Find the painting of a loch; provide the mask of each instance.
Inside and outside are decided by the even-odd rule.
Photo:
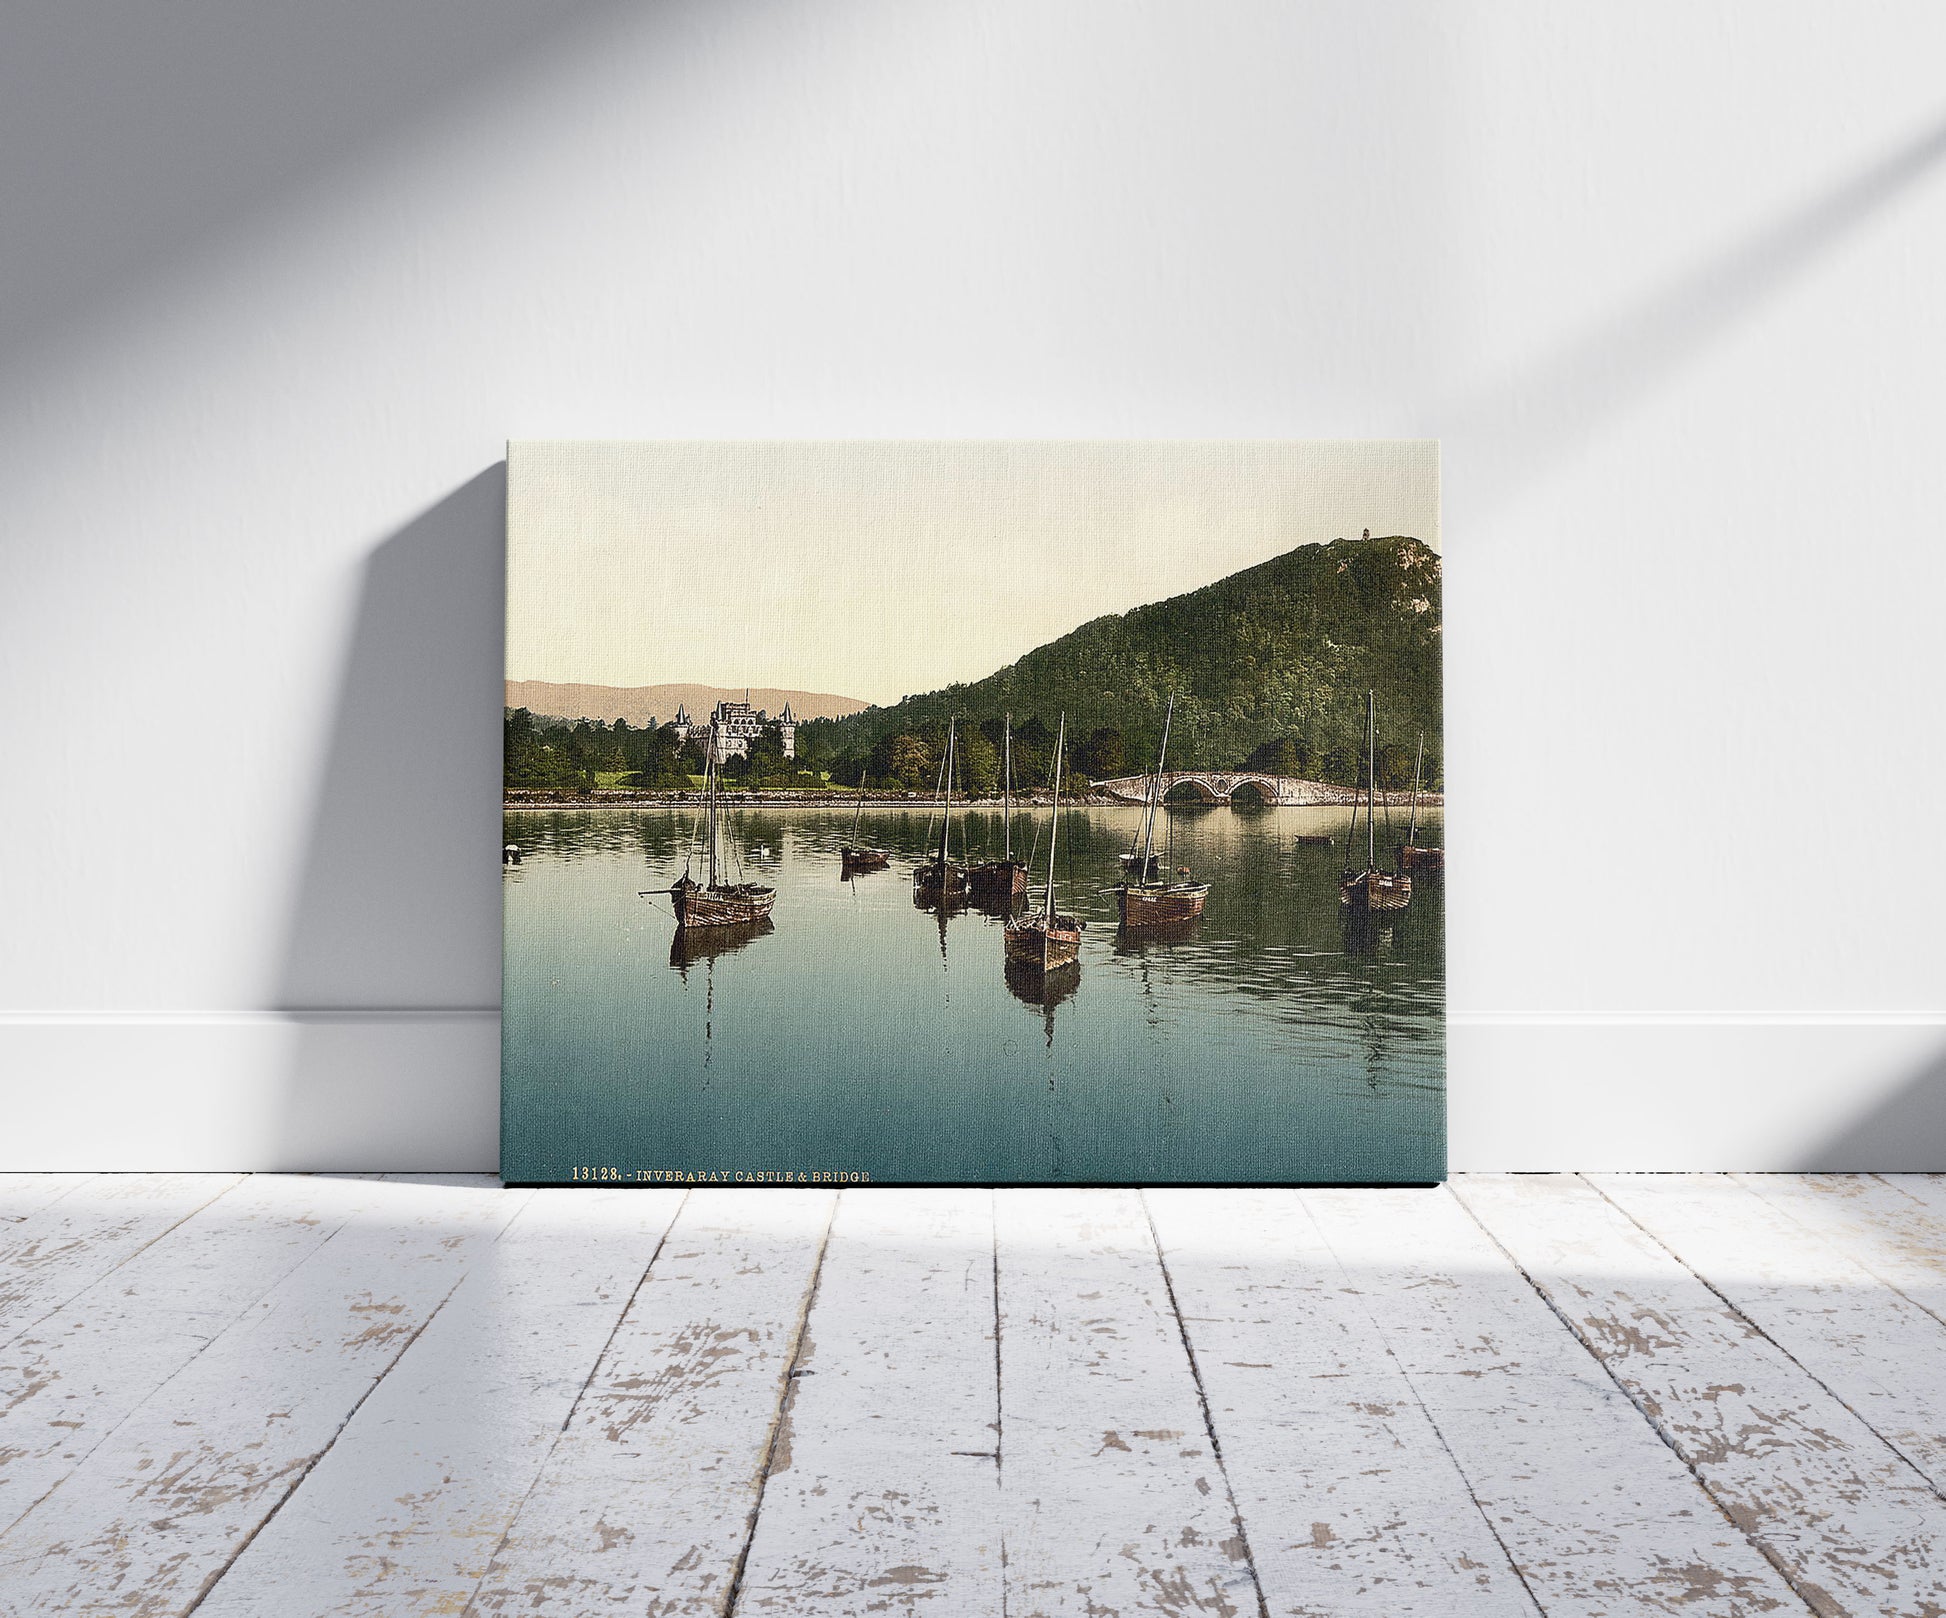
[[[1427,1183],[1445,1177],[1445,877],[1441,555],[1436,445],[1420,442],[516,443],[509,448],[504,791],[503,1177],[521,1184]]]

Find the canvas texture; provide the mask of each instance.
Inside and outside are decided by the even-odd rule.
[[[508,450],[502,1175],[513,1184],[1421,1183],[1445,1177],[1443,614],[1437,446],[1428,442],[615,442],[516,442]]]

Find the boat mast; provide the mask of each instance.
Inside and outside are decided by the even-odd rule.
[[[940,840],[937,855],[937,863],[943,869],[948,862],[949,854],[950,816],[954,764],[956,716],[949,718],[949,734],[943,773],[944,798]]]
[[[1169,698],[1157,763],[1151,780],[1144,820],[1143,843],[1140,862],[1136,874],[1138,882],[1144,883],[1148,881],[1153,852],[1153,832],[1162,792],[1162,777],[1166,760],[1166,750],[1173,714],[1174,692]]]
[[[1419,731],[1411,806],[1407,842],[1407,846],[1416,846],[1416,817],[1423,762],[1423,731]]]
[[[1367,814],[1368,844],[1368,870],[1376,870],[1375,841],[1376,770],[1375,715],[1375,691],[1368,691],[1368,791]]]
[[[717,753],[717,726],[713,720],[709,735],[709,748],[706,765],[708,871],[708,887],[714,890],[719,884],[719,852],[716,757]]]
[[[1352,808],[1353,812],[1349,823],[1343,861],[1342,875],[1346,878],[1351,877],[1359,807],[1355,783]]]
[[[1004,768],[1003,772],[1005,863],[1012,864],[1011,829],[1012,804],[1011,799],[1011,716],[1009,711],[1004,719]]]
[[[1051,927],[1056,917],[1055,894],[1055,856],[1059,824],[1059,793],[1063,762],[1065,727],[1065,716],[1063,712],[1060,720],[1053,771],[1052,818],[1047,883],[1044,910],[1044,923]]]

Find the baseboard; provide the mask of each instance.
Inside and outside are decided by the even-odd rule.
[[[497,1158],[498,1014],[490,1009],[413,1011],[142,1013],[0,1013],[0,1170],[492,1170]],[[1454,1016],[1450,1042],[1450,1161],[1455,1170],[1816,1170],[1946,1171],[1946,1016],[1918,1014],[1593,1014],[1467,1013]]]
[[[499,1018],[496,1009],[409,1011],[0,1014],[0,1167],[16,1170],[492,1170],[498,1155]]]
[[[1454,1017],[1449,1042],[1449,1160],[1454,1171],[1850,1171],[1921,1172],[1946,1170],[1946,1019],[1933,1014],[1727,1014],[1579,1016],[1468,1014]]]

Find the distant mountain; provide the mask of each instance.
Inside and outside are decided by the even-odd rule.
[[[583,718],[611,723],[619,717],[640,728],[652,718],[663,724],[673,719],[680,704],[695,718],[705,720],[720,699],[743,700],[745,688],[719,688],[693,684],[667,684],[620,688],[597,685],[508,680],[505,687],[505,706],[510,709],[526,708],[537,715],[573,719]],[[870,706],[862,700],[824,693],[752,687],[747,691],[751,704],[776,716],[788,702],[798,720],[841,717],[857,713]]]
[[[1167,695],[1180,693],[1169,755],[1177,767],[1237,767],[1260,750],[1292,741],[1304,771],[1345,778],[1362,755],[1367,690],[1377,691],[1380,741],[1409,754],[1423,730],[1430,762],[1438,760],[1441,725],[1441,559],[1417,538],[1393,536],[1307,545],[1192,592],[1089,622],[980,681],[949,687],[799,732],[799,744],[835,758],[866,754],[892,736],[940,731],[951,712],[978,723],[1012,710],[1017,725],[1036,716],[1050,729],[1065,710],[1071,739],[1082,743],[1099,727],[1122,731],[1131,770],[1153,756]]]

